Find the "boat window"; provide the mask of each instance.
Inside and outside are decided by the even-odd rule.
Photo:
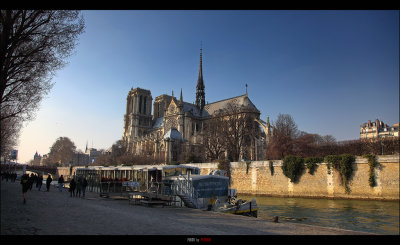
[[[164,173],[165,177],[172,176],[176,176],[182,174],[182,169],[180,168],[167,168],[169,169],[164,169]]]

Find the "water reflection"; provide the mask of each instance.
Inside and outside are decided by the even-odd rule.
[[[261,197],[256,197],[259,210],[259,217],[271,220],[273,216],[279,216],[281,220],[291,222],[302,223],[321,226],[330,227],[381,234],[399,235],[399,202],[366,201],[358,200],[343,200],[321,199],[295,198]],[[250,200],[251,196],[240,195],[239,198]]]

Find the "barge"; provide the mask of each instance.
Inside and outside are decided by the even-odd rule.
[[[186,165],[135,165],[131,166],[119,166],[115,167],[93,166],[89,166],[76,169],[76,177],[81,178],[87,178],[89,191],[97,192],[103,197],[111,197],[116,196],[129,199],[133,199],[135,204],[158,204],[175,205],[179,203],[187,207],[205,210],[211,210],[219,212],[253,216],[257,218],[257,205],[254,199],[249,202],[240,199],[236,199],[236,194],[234,189],[229,189],[229,178],[225,176],[226,172],[222,170],[213,171],[206,175],[201,175],[198,167]]]

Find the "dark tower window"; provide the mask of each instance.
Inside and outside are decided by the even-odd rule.
[[[144,108],[143,113],[146,114],[146,98],[148,97],[144,97],[144,106],[143,104]]]
[[[139,113],[141,113],[142,103],[142,95],[140,95],[139,100]]]

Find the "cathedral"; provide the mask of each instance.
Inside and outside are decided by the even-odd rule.
[[[139,88],[131,89],[127,95],[126,113],[124,116],[124,128],[122,140],[127,147],[127,151],[134,154],[152,156],[160,162],[168,163],[181,162],[189,155],[196,156],[199,162],[208,160],[203,147],[203,132],[205,123],[211,118],[215,117],[229,105],[233,105],[241,109],[241,113],[251,114],[255,122],[260,124],[258,136],[253,139],[246,147],[249,154],[243,155],[241,159],[258,160],[263,153],[263,144],[265,144],[265,137],[268,133],[265,129],[265,122],[260,119],[260,112],[247,96],[247,85],[246,88],[246,94],[235,97],[222,100],[212,103],[205,103],[205,87],[203,78],[202,63],[202,49],[200,49],[200,61],[198,78],[196,88],[196,99],[195,103],[188,103],[183,100],[182,89],[178,98],[175,97],[173,92],[169,95],[164,94],[157,96],[152,104],[153,99],[150,91],[145,89]],[[225,158],[229,158],[229,151],[225,151]]]

